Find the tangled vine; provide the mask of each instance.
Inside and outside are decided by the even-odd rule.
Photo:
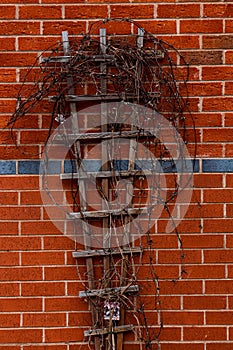
[[[84,295],[91,305],[92,315],[92,330],[87,334],[89,347],[92,348],[95,330],[107,328],[107,332],[98,334],[98,341],[95,336],[95,348],[115,350],[120,341],[113,331],[127,314],[141,348],[159,349],[159,335],[163,326],[162,313],[160,312],[159,277],[156,272],[156,254],[153,244],[155,238],[150,222],[154,219],[151,214],[152,200],[148,191],[156,188],[156,204],[162,206],[165,214],[170,217],[181,249],[181,262],[184,256],[182,243],[171,211],[172,206],[178,195],[180,184],[177,180],[176,160],[160,135],[158,122],[153,121],[153,126],[157,131],[156,135],[141,129],[133,118],[138,118],[132,105],[142,106],[148,110],[149,116],[155,118],[160,113],[187,144],[188,140],[187,125],[194,131],[193,121],[188,108],[188,96],[186,84],[188,78],[189,68],[183,57],[174,47],[144,30],[134,34],[139,25],[131,20],[117,20],[128,22],[133,32],[129,35],[107,35],[107,40],[101,42],[97,33],[99,28],[109,24],[110,19],[94,23],[87,34],[69,39],[69,42],[58,43],[42,53],[27,73],[18,95],[16,108],[8,124],[12,130],[16,128],[19,120],[35,114],[46,114],[50,119],[46,143],[59,124],[63,131],[63,126],[72,114],[79,113],[84,126],[79,126],[79,140],[74,142],[69,149],[71,175],[69,179],[73,210],[82,223],[81,228],[73,216],[68,218],[73,222],[72,231],[75,237],[86,231],[86,227],[92,222],[88,242],[84,238],[81,246],[77,240],[77,252],[83,247],[88,249],[94,245],[99,256],[95,257],[84,272],[81,264],[77,263],[78,274],[85,287]],[[76,181],[84,182],[77,174],[78,168],[83,167],[82,160],[94,146],[98,136],[108,139],[112,138],[111,133],[116,133],[120,137],[124,135],[134,135],[134,143],[128,143],[129,148],[133,145],[135,156],[127,158],[123,149],[124,144],[116,141],[110,152],[107,145],[105,163],[99,164],[94,174],[100,170],[111,173],[111,178],[89,177],[89,184],[81,185]],[[134,243],[130,239],[123,244],[118,244],[112,249],[104,244],[104,253],[100,254],[103,225],[110,227],[115,240],[114,231],[121,227],[124,233],[129,231],[137,214],[136,209],[141,209],[145,204],[149,205],[149,215],[138,223],[136,229],[142,233]],[[96,187],[108,215],[102,212],[102,219],[87,217],[92,205],[91,201],[84,205],[79,193],[82,185],[86,191],[88,186]],[[100,121],[91,127],[96,108],[89,118],[85,113],[87,106],[100,106],[109,99],[113,106],[103,126]],[[155,156],[163,171],[172,174],[173,179],[171,187],[165,192],[161,183],[161,176],[154,167],[147,169],[135,161],[137,157],[152,164]],[[127,218],[121,213],[116,213],[116,208],[120,205],[119,194],[116,190],[119,180],[125,180],[129,173],[133,187],[126,187],[120,191],[123,196],[128,197]],[[154,297],[153,310],[157,311],[157,317],[150,318],[146,303],[148,293]],[[123,122],[120,116],[120,108],[114,101],[120,101],[129,108],[128,117]],[[180,141],[176,139],[178,161],[185,157]],[[139,157],[140,150],[137,148],[140,144],[149,151]],[[62,203],[53,198],[53,194],[48,193],[55,205],[62,208]],[[60,139],[69,144],[69,136],[66,132]],[[85,132],[92,135],[91,143],[85,140]],[[143,264],[147,269],[147,277],[143,276]],[[49,172],[45,161],[45,176]],[[48,155],[45,148],[45,160],[48,160]],[[185,187],[189,182],[186,177]],[[84,130],[81,136],[80,127]],[[152,180],[148,186],[148,178]],[[182,267],[181,275],[185,272]]]

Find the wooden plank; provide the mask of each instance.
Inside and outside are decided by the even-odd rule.
[[[92,101],[109,101],[114,100],[116,101],[135,100],[136,96],[132,94],[126,94],[123,93],[119,94],[110,94],[90,95],[73,95],[75,94],[67,95],[65,96],[65,100],[68,102],[73,102]],[[50,96],[48,97],[49,101],[54,102],[57,100],[57,96]],[[154,98],[158,96],[160,96],[157,92],[153,92],[153,95],[149,93],[147,94]]]
[[[89,291],[81,291],[79,292],[79,296],[80,298],[89,297],[94,297],[98,296],[101,297],[105,297],[109,295],[123,294],[136,293],[140,290],[139,289],[138,285],[133,285],[129,286],[119,287],[113,288],[97,289]]]
[[[96,336],[109,334],[116,333],[127,332],[133,330],[133,325],[121,325],[123,326],[119,326],[108,329],[109,328],[97,329],[91,329],[87,331],[84,331],[84,335],[85,337]]]
[[[110,62],[116,59],[114,55],[92,55],[94,56],[86,55],[80,55],[80,60],[84,60],[89,59],[95,62],[104,62],[108,61]],[[69,55],[65,56],[58,56],[54,57],[42,58],[42,63],[57,62],[66,63],[64,62],[69,62],[74,56]]]
[[[131,248],[127,248],[129,249],[124,248],[105,250],[92,250],[76,251],[72,253],[73,258],[91,257],[98,256],[111,255],[115,255],[134,254],[143,252],[141,247],[133,247]]]
[[[144,210],[148,211],[148,207],[140,207],[138,208],[128,208],[112,210],[107,210],[107,209],[95,211],[71,212],[73,213],[66,214],[68,218],[76,219],[89,218],[107,218],[111,216],[118,216],[135,215],[140,213],[144,211]],[[108,246],[103,248],[105,249],[109,249],[110,247]]]
[[[66,135],[66,137],[70,142],[74,141],[97,140],[105,139],[126,138],[147,137],[154,137],[152,138],[156,137],[149,132],[150,131],[138,130],[137,129],[130,131],[126,131],[110,132],[106,131],[102,133],[101,132],[95,133],[70,133]],[[64,138],[63,135],[58,134],[55,139],[56,141],[62,140],[63,142]]]
[[[80,179],[94,178],[98,177],[99,178],[109,177],[109,178],[113,176],[113,175],[112,171],[108,171],[92,172],[85,171],[85,172],[76,173],[72,174],[73,173],[68,173],[60,174],[60,179],[64,180],[69,179],[77,179],[82,178]],[[156,173],[154,171],[148,170],[127,170],[123,171],[114,171],[114,177],[118,177],[123,178],[121,177],[138,176],[148,176],[153,175]]]

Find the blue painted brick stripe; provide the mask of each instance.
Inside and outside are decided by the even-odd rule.
[[[26,160],[14,161],[2,160],[0,163],[0,175],[33,174],[40,174],[40,160]],[[197,159],[194,163],[194,172],[197,173],[200,171],[200,162],[202,162],[202,173],[233,173],[233,158],[226,158],[224,159],[205,159],[201,160]],[[85,160],[84,164],[87,170],[92,171],[100,171],[101,167],[101,162],[97,160]],[[49,161],[48,173],[53,174],[59,174],[61,171],[61,161]],[[160,170],[167,173],[176,171],[175,167],[172,161],[161,161],[160,164],[162,169]],[[115,168],[118,170],[126,170],[128,165],[128,160],[123,160],[121,161],[115,161]],[[66,160],[64,163],[64,171],[67,173],[72,171],[72,166],[70,161]],[[136,162],[136,168],[150,168],[150,164],[141,164],[140,162]],[[75,166],[74,164],[73,170],[75,170]],[[17,168],[17,162],[18,164],[18,171]]]
[[[16,161],[0,161],[0,173],[1,175],[5,175],[16,174]]]
[[[233,159],[203,159],[202,162],[202,171],[205,173],[232,173],[233,171]]]

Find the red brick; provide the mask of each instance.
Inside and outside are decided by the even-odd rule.
[[[60,280],[72,280],[77,279],[77,270],[75,266],[66,266],[62,267],[45,267],[45,280],[55,280],[53,281]]]
[[[47,313],[49,314],[43,313],[28,313],[24,314],[23,315],[23,326],[26,327],[61,327],[66,326],[66,314],[64,313]]]
[[[192,235],[188,234],[186,235],[181,235],[181,237],[183,244],[186,249],[189,248],[199,249],[204,248],[223,248],[224,244],[224,239],[222,235],[208,235],[204,234]]]
[[[75,242],[67,237],[63,236],[57,236],[55,237],[52,236],[48,237],[44,237],[44,248],[47,250],[62,250],[66,249],[68,250],[70,249],[75,250]]]
[[[41,130],[37,130],[35,131],[21,131],[20,136],[20,140],[21,144],[28,144],[26,143],[33,144],[43,144],[46,142],[48,135],[48,131]]]
[[[228,280],[224,279],[225,280],[205,281],[205,290],[206,294],[212,294],[216,295],[220,294],[227,295],[232,293],[232,280]]]
[[[201,224],[200,220],[196,219],[194,220],[184,219],[180,222],[179,223],[179,233],[199,233],[200,231],[200,224]],[[166,220],[160,220],[159,218],[158,223],[158,231],[161,233],[167,233],[166,231],[168,223],[168,221]],[[174,220],[174,224],[176,224],[176,220]]]
[[[159,285],[160,287],[160,291],[161,295],[173,295],[198,294],[202,294],[202,281],[197,281],[179,280],[175,281],[177,282],[167,281],[160,281]]]
[[[161,350],[187,350],[187,346],[189,350],[204,350],[204,344],[198,343],[192,344],[188,343],[184,343],[182,340],[182,344],[180,343],[170,343],[169,341],[169,344],[163,343],[165,344],[161,344]]]
[[[26,207],[20,206],[18,207],[14,206],[10,207],[2,207],[1,210],[1,219],[4,220],[36,220],[40,219],[40,208],[32,207]]]
[[[32,36],[30,37],[23,37],[19,38],[18,42],[19,50],[22,51],[32,51],[47,50],[53,47],[56,47],[57,43],[57,38],[51,37],[37,37]]]
[[[228,341],[226,342],[218,342],[214,344],[215,343],[210,343],[206,345],[206,350],[231,350],[233,345],[233,343],[232,343]]]
[[[84,33],[86,28],[86,24],[84,21],[80,22],[74,21],[44,21],[43,24],[43,34],[46,35],[57,35],[63,31],[67,30],[69,33],[69,35],[75,35],[79,34]],[[63,0],[60,2],[64,3],[64,1]],[[55,2],[52,0],[53,4]],[[77,0],[73,1],[76,2],[76,1]]]
[[[179,250],[170,250],[172,249],[166,251],[160,250],[159,249],[158,256],[158,263],[161,264],[176,264],[181,262],[181,256],[182,252]],[[184,255],[185,253],[185,257],[182,261],[184,264],[189,263],[201,263],[201,251],[196,250],[196,251],[185,250]]]
[[[159,36],[159,39],[161,39],[167,42],[171,45],[175,47],[177,49],[183,50],[188,49],[197,49],[200,47],[199,38],[196,34],[196,36],[186,36],[184,35],[180,36],[176,35],[178,36],[169,36],[163,37],[165,36]]]
[[[61,7],[62,6],[41,6],[37,5],[39,6],[19,6],[19,19],[57,19],[55,18],[61,19],[62,12]]]
[[[1,23],[0,21],[1,26],[0,27],[0,35],[8,35],[6,36],[15,35],[39,35],[40,33],[40,24],[37,22],[19,22],[14,21],[10,22],[2,21]]]
[[[143,5],[139,4],[141,5],[111,5],[110,9],[112,18],[130,17],[131,18],[154,18],[154,5]]]
[[[9,236],[10,237],[6,237],[2,236],[4,237],[0,237],[0,250],[4,251],[4,250],[8,251],[10,249],[11,251],[28,250],[32,250],[36,249],[36,250],[41,248],[41,239],[38,237],[30,237],[26,236],[22,237],[22,236],[17,237],[13,237]]]
[[[231,111],[233,107],[233,98],[231,97],[222,97],[217,98],[204,98],[203,103],[203,111]]]
[[[79,328],[78,327],[74,328],[70,328],[64,327],[65,328],[50,329],[46,329],[45,332],[45,341],[48,342],[74,342],[79,341],[79,342],[83,341],[83,333],[85,329]]]
[[[7,327],[14,328],[14,327],[19,328],[20,326],[20,315],[18,314],[1,314],[0,317],[0,327],[3,328],[9,328]],[[1,346],[0,348],[1,350]]]
[[[6,205],[6,204],[10,205],[14,205],[18,204],[18,193],[16,192],[1,192],[0,195],[0,201],[1,205]]]
[[[38,329],[27,329],[27,331],[26,331],[22,329],[14,329],[13,333],[12,330],[0,330],[0,334],[1,342],[4,343],[10,344],[11,343],[38,343],[42,342],[42,330]]]
[[[222,93],[222,83],[215,83],[213,82],[209,83],[203,82],[199,82],[197,83],[190,83],[186,84],[188,91],[189,96],[212,96],[221,95]],[[180,89],[180,93],[182,94],[186,92],[183,91],[183,87],[181,85]]]
[[[19,265],[19,253],[15,252],[0,252],[0,266],[14,266]]]
[[[39,147],[37,146],[21,146],[17,148],[14,146],[7,146],[3,145],[5,146],[0,146],[0,157],[2,160],[15,159],[38,159],[39,151]]]
[[[228,218],[232,218],[233,216],[233,205],[231,204],[227,204],[226,207],[226,213]]]
[[[65,18],[68,19],[79,19],[84,18],[82,19],[101,18],[106,18],[108,13],[107,6],[105,5],[98,5],[100,6],[92,5],[87,5],[71,6],[67,5],[66,7],[65,5]]]
[[[204,17],[209,17],[218,18],[222,17],[223,18],[231,18],[233,15],[233,5],[231,4],[205,4],[204,7],[203,14],[204,12]]]
[[[185,265],[185,272],[186,270],[185,278],[194,279],[209,279],[224,278],[225,276],[225,267],[224,265],[220,265],[214,266],[216,265],[210,265],[206,264],[204,265]]]
[[[88,310],[88,305],[86,302],[79,298],[75,297],[57,298],[52,298],[46,298],[45,303],[45,310],[50,312],[51,311],[78,311],[82,310],[83,311]]]
[[[233,277],[233,266],[232,265],[228,265],[228,277],[231,278]]]
[[[159,18],[192,18],[199,17],[200,15],[200,8],[199,4],[158,4],[158,6],[157,13]]]
[[[2,281],[29,281],[40,280],[42,277],[42,271],[41,267],[25,268],[20,267],[10,268],[4,267],[6,268],[1,268],[1,272],[0,279]]]
[[[19,283],[17,283],[1,282],[0,296],[5,297],[19,297]]]
[[[233,83],[231,82],[226,82],[225,85],[225,95],[232,95],[233,93]]]
[[[184,341],[188,340],[192,341],[197,340],[201,340],[205,339],[205,341],[215,340],[213,341],[222,340],[226,340],[226,328],[224,327],[185,327],[184,330]]]
[[[229,189],[215,189],[213,190],[209,189],[204,191],[204,202],[210,202],[225,203],[232,202],[233,190]]]
[[[30,176],[24,175],[23,177],[15,176],[1,176],[1,189],[8,190],[23,190],[21,189],[27,190],[38,189],[39,185],[39,176]]]
[[[28,283],[24,282],[23,284],[22,282],[22,295],[25,296],[56,296],[61,295],[61,296],[65,295],[65,286],[64,282],[40,282]]]
[[[233,232],[232,221],[233,220],[229,219],[223,218],[225,219],[204,219],[203,230],[206,233],[229,233]]]
[[[221,80],[231,80],[232,75],[233,71],[233,67],[223,66],[217,66],[215,67],[203,67],[202,72],[202,76],[203,80],[214,80],[212,81]]]
[[[222,35],[216,36],[212,35],[214,36],[203,36],[203,48],[206,49],[231,49],[233,44],[233,39],[231,35]]]
[[[233,258],[231,252],[232,251],[221,249],[223,250],[213,250],[205,251],[204,254],[204,262],[211,263],[231,263],[233,262]]]
[[[233,25],[232,20],[226,20],[225,23],[225,32],[228,33],[232,33],[233,31]]]
[[[11,37],[7,38],[7,41],[6,38],[0,38],[1,51],[14,51],[15,49],[15,38],[9,38]]]
[[[197,217],[203,218],[207,218],[211,217],[216,218],[220,217],[220,219],[223,215],[223,204],[203,204],[199,207],[196,203],[196,205],[190,205],[186,213],[186,206],[181,206],[181,215],[185,214],[185,217],[188,218],[199,218]],[[220,201],[220,198],[219,200],[216,201]]]
[[[70,314],[69,312],[69,316],[68,325],[71,326],[76,326],[81,325],[79,326],[84,326],[88,327],[91,323],[91,316],[90,312],[85,313],[83,312],[71,312]]]
[[[43,203],[41,198],[41,194],[40,191],[30,191],[25,192],[21,192],[20,195],[20,204],[23,205],[38,205]]]
[[[43,266],[48,265],[64,265],[65,261],[64,260],[64,253],[62,252],[23,252],[22,255],[22,265],[40,266],[43,265]]]
[[[6,83],[15,82],[16,80],[16,69],[12,69],[0,68],[0,79],[1,83]],[[4,125],[4,127],[6,126],[6,122],[8,121],[5,121],[3,125]]]
[[[22,222],[21,225],[21,230],[22,234],[43,235],[58,235],[61,233],[58,228],[54,226],[53,222],[49,221],[44,221],[40,220],[42,221],[38,221]],[[59,240],[61,237],[57,239]]]
[[[233,327],[230,327],[229,330],[229,340],[233,340]]]
[[[0,6],[0,19],[15,19],[15,6]]]
[[[150,22],[151,21],[142,21],[137,21],[137,23],[143,28],[153,34],[176,34],[176,24],[175,20],[154,20]]]
[[[24,350],[67,350],[67,346],[65,345],[37,345],[39,346],[35,345],[24,345]]]
[[[184,309],[193,310],[210,310],[225,309],[226,307],[226,297],[210,296],[201,296],[197,295],[199,296],[192,296],[184,297],[183,304]]]
[[[208,50],[200,50],[202,51],[194,50],[190,50],[188,51],[182,52],[182,54],[186,61],[191,65],[215,65],[213,66],[219,65],[223,63],[223,55],[222,51]]]
[[[223,311],[223,310],[220,312],[207,312],[206,315],[206,321],[207,325],[227,325],[232,324],[233,318],[233,316],[232,311]]]
[[[36,298],[38,299],[32,298],[13,298],[15,299],[9,298],[5,298],[7,299],[1,299],[0,308],[1,312],[20,312],[31,311],[33,312],[38,311],[42,311],[42,299]]]
[[[1,67],[25,67],[32,66],[34,63],[37,57],[38,56],[34,53],[20,53],[14,52],[14,54],[10,55],[7,53],[0,53],[0,57]]]
[[[205,19],[201,20],[181,20],[180,25],[180,32],[183,33],[222,33],[223,29],[223,21],[221,20],[208,20]]]
[[[231,51],[226,51],[225,56],[225,60],[226,64],[232,64],[233,62],[233,52]]]
[[[198,325],[203,324],[204,318],[204,316],[202,312],[190,312],[184,311],[182,312],[163,312],[163,318],[164,324],[169,325]]]

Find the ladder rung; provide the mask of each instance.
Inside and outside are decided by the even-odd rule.
[[[103,218],[111,216],[109,215],[115,216],[140,214],[139,213],[145,210],[148,211],[148,208],[146,207],[140,207],[138,208],[133,208],[113,210],[106,210],[92,211],[74,212],[67,214],[67,218],[77,219],[88,218]]]
[[[96,140],[103,139],[126,138],[145,137],[155,137],[150,131],[142,130],[130,130],[128,131],[109,132],[85,133],[79,133],[65,134],[63,135],[57,134],[55,139],[58,140],[62,140],[67,139],[70,141],[93,140],[98,139]]]
[[[79,179],[92,178],[90,177],[97,178],[103,178],[116,177],[120,177],[139,176],[143,176],[152,175],[155,173],[151,170],[143,170],[145,171],[139,170],[119,171],[108,171],[92,172],[88,172],[80,171],[80,173],[68,173],[60,174],[60,179],[64,180],[71,179]]]
[[[94,297],[98,296],[103,297],[107,295],[114,294],[112,295],[119,294],[120,291],[121,293],[122,294],[135,293],[139,291],[139,289],[138,285],[132,285],[128,287],[127,286],[112,288],[98,289],[87,291],[81,291],[79,292],[79,296],[80,298],[89,297]]]
[[[96,336],[101,335],[114,333],[118,333],[127,332],[133,330],[133,325],[123,325],[115,327],[114,327],[110,329],[106,328],[100,329],[91,329],[87,331],[84,331],[84,335],[85,337],[90,336]]]
[[[115,56],[113,55],[96,55],[92,56],[88,55],[80,55],[80,60],[90,59],[93,61],[97,62],[101,62],[110,61],[115,59]],[[42,63],[55,62],[67,62],[73,58],[75,57],[73,56],[56,56],[58,57],[54,57],[42,58]]]
[[[116,56],[112,55],[108,55],[104,54],[106,55],[92,55],[94,56],[86,55],[80,55],[80,60],[90,60],[90,59],[95,62],[100,62],[113,61],[113,63],[116,59]],[[42,63],[59,62],[63,63],[68,62],[73,58],[74,58],[74,56],[62,55],[64,56],[50,57],[46,57],[42,58]],[[153,59],[164,58],[164,54],[161,50],[153,51],[147,50],[142,53],[144,53],[144,57],[148,59]]]
[[[133,248],[124,249],[126,248],[120,249],[118,249],[94,250],[76,251],[72,253],[73,258],[91,257],[96,256],[118,255],[123,254],[131,254],[140,253],[142,252],[142,248],[140,247],[131,247]]]
[[[123,95],[117,94],[104,94],[100,95],[67,95],[65,96],[65,100],[68,102],[73,102],[92,101],[107,101],[114,100],[119,101],[132,99],[136,99],[139,97],[138,96],[130,94],[121,94]],[[57,100],[57,96],[50,96],[48,100],[53,102]]]

